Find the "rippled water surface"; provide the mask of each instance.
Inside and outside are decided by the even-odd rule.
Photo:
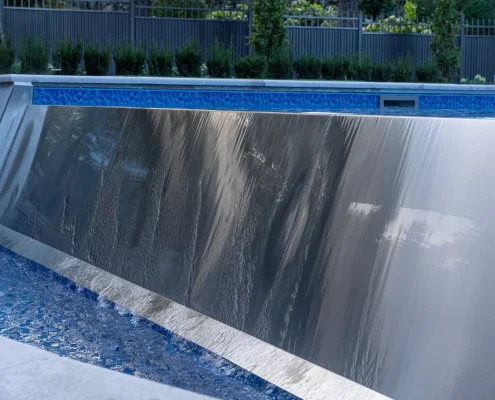
[[[224,399],[293,399],[296,398],[267,383],[226,361],[207,352],[180,338],[170,338],[154,329],[154,325],[143,319],[130,315],[124,310],[103,299],[94,300],[89,292],[76,287],[71,283],[62,283],[54,273],[0,247],[0,335],[45,349],[60,355],[204,394]]]

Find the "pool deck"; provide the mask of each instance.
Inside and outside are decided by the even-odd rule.
[[[258,80],[236,79],[192,78],[135,77],[106,76],[102,77],[88,76],[31,75],[0,75],[0,84],[51,85],[57,85],[72,86],[76,85],[93,86],[116,86],[120,87],[131,86],[138,86],[206,88],[241,89],[241,88],[273,90],[327,91],[359,91],[397,93],[439,93],[451,94],[455,93],[476,94],[495,94],[495,85],[432,84],[414,83],[370,82],[344,81],[313,81],[291,80]]]
[[[64,400],[68,399],[75,400],[137,400],[206,400],[212,398],[118,372],[66,358],[35,347],[8,339],[0,336],[0,399],[5,400]]]

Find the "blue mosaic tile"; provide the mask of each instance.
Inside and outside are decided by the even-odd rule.
[[[418,101],[418,108],[423,109],[441,109],[450,110],[454,109],[471,110],[477,110],[481,109],[486,110],[491,109],[495,109],[495,96],[481,95],[420,95]]]
[[[51,88],[35,87],[33,95],[33,104],[42,105],[102,106],[132,107],[139,108],[180,108],[197,109],[263,111],[327,111],[347,109],[370,109],[379,107],[379,94],[349,93],[321,93],[299,92],[249,91],[165,90],[121,89],[71,88]]]

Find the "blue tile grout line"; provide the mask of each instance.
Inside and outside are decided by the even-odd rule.
[[[352,109],[380,109],[380,94],[370,93],[319,92],[240,90],[242,91],[216,90],[169,89],[133,89],[33,87],[33,105],[102,106],[150,108],[177,108],[245,111],[326,111]],[[443,110],[465,109],[469,110],[484,109],[495,109],[495,96],[484,95],[419,94],[418,109]]]
[[[252,386],[262,392],[270,391],[270,397],[274,399],[297,400],[297,397],[268,382],[256,375],[246,370],[216,354],[182,337],[175,334],[167,329],[140,316],[127,313],[125,315],[129,320],[133,317],[139,317],[147,321],[151,329],[163,335],[175,351],[183,351],[182,349],[187,348],[188,353],[198,364],[204,364],[208,361],[202,361],[204,355],[221,357],[224,363],[229,366],[229,371],[236,371],[228,375],[233,377],[246,385]],[[49,273],[53,280],[62,284],[77,295],[81,294],[85,297],[96,302],[103,299],[110,310],[114,308],[118,305],[89,289],[79,286],[73,281],[46,267],[20,255],[0,245],[0,253],[4,253],[25,260],[31,269],[35,272]]]

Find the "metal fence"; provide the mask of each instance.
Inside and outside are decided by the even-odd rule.
[[[89,40],[94,43],[115,45],[128,41],[136,43],[165,45],[173,52],[190,40],[197,40],[206,55],[216,39],[228,46],[232,46],[236,58],[247,55],[249,51],[248,38],[252,30],[252,8],[250,0],[231,1],[221,0],[7,0],[0,0],[0,27],[17,49],[23,36],[36,36],[45,39],[53,52],[56,41],[63,37],[78,38],[85,42]],[[358,14],[339,16],[330,8],[304,14],[297,8],[290,8],[285,18],[289,41],[295,57],[313,55],[323,58],[338,55],[354,56],[361,54],[368,56],[375,62],[380,63],[410,56],[416,66],[427,62],[431,57],[430,45],[432,38],[429,21],[408,21],[395,17],[370,19]],[[462,18],[459,41],[462,57],[460,76],[470,78],[479,73],[492,81],[495,73],[495,21],[467,21]]]

